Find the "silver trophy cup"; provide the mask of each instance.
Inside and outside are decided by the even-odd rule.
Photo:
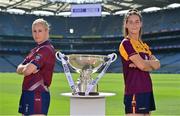
[[[79,90],[78,94],[80,95],[84,95],[87,88],[87,85],[91,83],[93,79],[92,77],[92,73],[94,73],[98,71],[103,65],[105,62],[105,60],[106,56],[98,55],[89,55],[77,54],[74,54],[66,56],[68,57],[70,66],[78,73],[80,73],[80,76],[77,82],[77,86]],[[96,87],[95,85],[89,94],[90,95],[97,95],[98,93],[98,85],[96,85]]]
[[[91,95],[98,95],[98,85],[96,81],[98,81],[101,77],[94,79],[93,80],[92,74],[96,72],[100,69],[103,69],[106,65],[110,58],[111,61],[109,62],[114,62],[116,60],[117,56],[115,53],[113,53],[112,58],[108,56],[104,55],[93,55],[81,54],[61,55],[61,59],[63,56],[65,60],[66,59],[67,64],[70,64],[67,66],[70,66],[75,72],[80,73],[80,77],[78,79],[75,83],[70,85],[71,88],[73,89],[77,88],[78,92],[77,90],[78,95],[85,95],[86,90],[87,92],[88,85],[90,85],[94,82],[95,82],[93,86],[88,94]],[[69,85],[71,82],[73,80],[68,78],[71,76],[66,75],[67,78],[69,82]],[[67,68],[68,67],[63,66],[65,73],[68,73]],[[56,58],[58,59],[59,55],[56,55]],[[104,76],[103,75],[105,72],[105,70],[103,74],[100,75]],[[110,66],[110,63],[109,64]]]

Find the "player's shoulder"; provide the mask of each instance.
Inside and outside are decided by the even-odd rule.
[[[38,48],[37,51],[47,53],[53,53],[54,55],[55,50],[53,46],[50,44],[46,44],[48,45],[44,45]]]
[[[122,43],[126,43],[130,42],[130,39],[126,38],[125,38],[120,42]]]
[[[124,38],[121,42],[120,46],[123,46],[127,44],[130,44],[130,39],[126,38]]]

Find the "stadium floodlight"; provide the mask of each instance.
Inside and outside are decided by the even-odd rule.
[[[105,0],[50,0],[48,1],[55,2],[60,2],[73,3],[101,3]]]

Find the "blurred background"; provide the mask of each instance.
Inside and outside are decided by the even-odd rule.
[[[153,52],[160,60],[162,65],[161,69],[155,72],[162,73],[180,73],[180,14],[179,16],[180,8],[180,0],[153,0],[149,1],[141,0],[5,0],[0,0],[0,72],[15,72],[17,65],[23,60],[25,55],[35,46],[31,33],[31,25],[34,20],[38,18],[43,18],[48,21],[51,26],[50,35],[51,40],[56,49],[66,54],[75,54],[79,53],[88,54],[106,54],[114,52],[119,54],[118,50],[120,42],[123,39],[122,30],[124,14],[129,9],[135,8],[141,11],[143,18],[143,34],[142,39],[147,42]],[[122,72],[122,68],[120,58],[110,67],[109,72]],[[61,63],[56,62],[55,72],[63,72]]]

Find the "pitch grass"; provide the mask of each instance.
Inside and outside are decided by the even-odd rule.
[[[156,111],[151,114],[154,116],[160,115],[163,116],[167,115],[171,116],[180,115],[180,75],[178,74],[152,74],[153,85],[156,104]],[[15,73],[0,73],[0,115],[17,115],[21,116],[17,112],[19,100],[21,92],[22,76]],[[106,102],[106,115],[117,115],[119,116],[124,115],[123,95],[124,83],[122,75],[123,74],[115,73],[117,74],[111,73],[111,74],[107,74],[100,80],[99,85],[99,91],[102,92],[109,92],[116,93],[116,96],[111,97],[107,97]],[[54,73],[52,84],[50,88],[51,94],[51,102],[49,111],[49,115],[63,116],[68,115],[69,115],[69,107],[70,109],[69,103],[69,99],[70,98],[61,96],[60,93],[69,92],[70,92],[70,90],[66,79],[63,73],[56,73],[55,75]],[[73,78],[77,78],[78,74],[73,74]]]

